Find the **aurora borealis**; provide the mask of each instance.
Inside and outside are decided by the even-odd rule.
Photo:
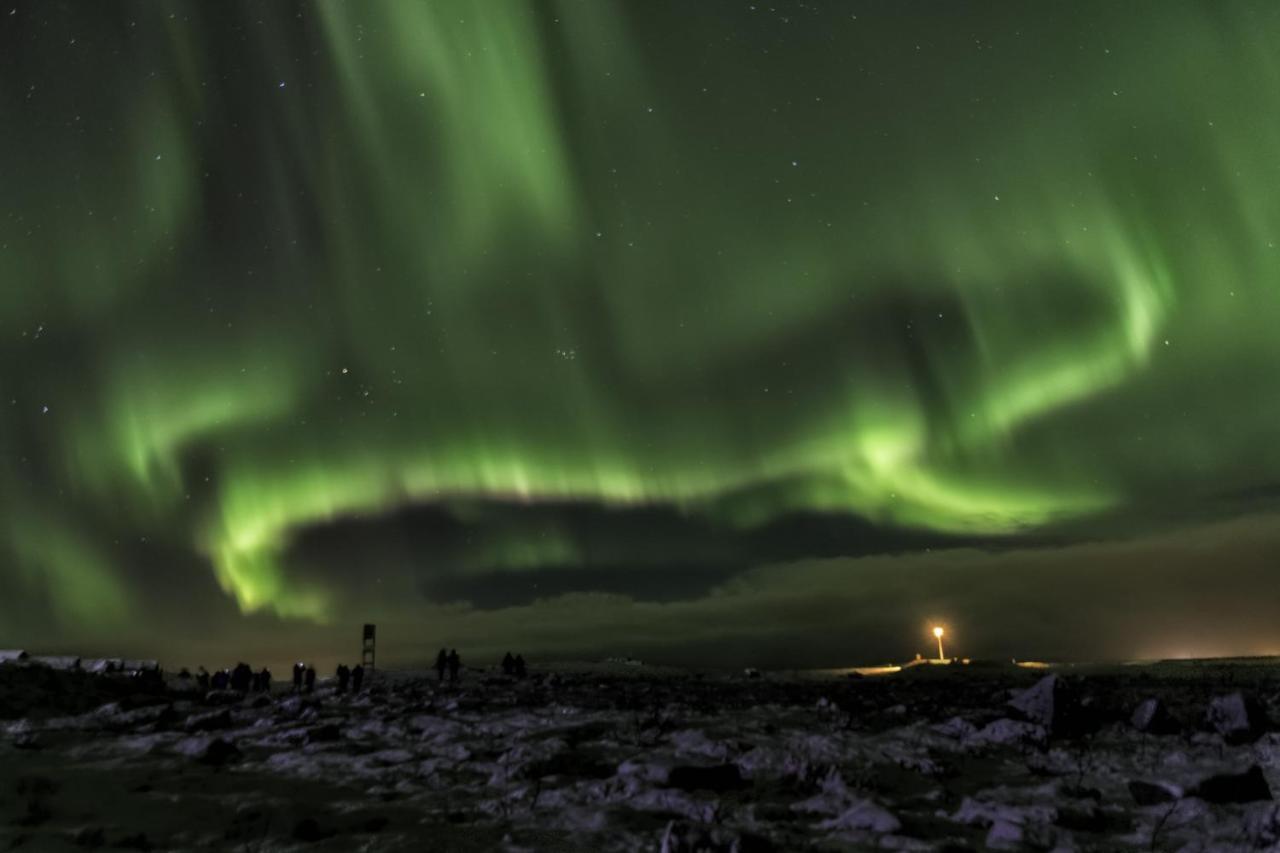
[[[377,621],[402,661],[449,640],[483,651],[518,644],[550,654],[634,653],[700,661],[784,655],[816,664],[896,651],[926,616],[950,619],[977,654],[1175,654],[1190,623],[1202,653],[1280,650],[1274,605],[1255,594],[1280,547],[1277,519],[1280,335],[1280,10],[1267,3],[715,3],[602,1],[47,4],[28,0],[0,9],[0,594],[0,645],[172,647],[183,655],[342,649],[360,621]],[[1118,634],[1132,615],[1147,633]]]

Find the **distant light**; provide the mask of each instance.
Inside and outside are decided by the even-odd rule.
[[[940,663],[946,660],[943,648],[942,638],[944,634],[944,630],[942,626],[935,626],[932,630],[932,632],[937,641],[938,647],[938,662]]]
[[[933,628],[933,635],[937,638],[941,638],[944,634],[944,629],[939,626]]]

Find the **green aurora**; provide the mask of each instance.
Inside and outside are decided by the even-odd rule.
[[[1175,518],[1216,519],[1227,495],[1258,495],[1280,481],[1280,8],[1261,2],[753,4],[607,1],[19,4],[0,18],[0,643],[103,643],[171,602],[210,608],[209,579],[243,617],[218,623],[286,634],[293,628],[412,616],[414,592],[434,574],[500,580],[577,570],[585,594],[606,573],[634,573],[635,591],[666,564],[754,567],[748,542],[792,518],[820,518],[897,538],[852,533],[848,557],[979,544],[983,549],[1128,538]],[[393,539],[416,512],[463,531],[451,548],[359,552],[345,571],[308,540]],[[771,550],[769,563],[839,556],[798,537]],[[418,607],[465,607],[466,596],[418,594]]]

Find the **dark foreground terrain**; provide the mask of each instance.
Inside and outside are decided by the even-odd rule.
[[[199,694],[23,665],[0,668],[0,750],[0,849],[43,851],[91,849],[280,851],[431,850],[733,851],[774,850],[1229,850],[1280,849],[1280,810],[1270,797],[1280,778],[1280,670],[1272,666],[1166,666],[1038,671],[977,665],[917,668],[878,678],[694,675],[620,666],[541,673],[519,681],[472,671],[456,688],[409,674],[381,674],[360,695],[339,695],[324,685],[313,696]]]

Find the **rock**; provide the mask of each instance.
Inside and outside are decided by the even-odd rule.
[[[35,775],[19,777],[16,782],[15,791],[19,797],[26,796],[39,799],[53,796],[61,790],[61,784],[50,777]]]
[[[1008,705],[1022,718],[1043,727],[1051,736],[1058,737],[1078,735],[1088,730],[1091,722],[1078,696],[1055,674],[1046,676],[1034,685],[1009,701]]]
[[[221,738],[214,738],[208,745],[198,759],[202,763],[215,767],[222,766],[240,756],[240,750],[233,744]]]
[[[1053,806],[1042,804],[1018,805],[988,801],[965,797],[950,819],[960,824],[986,827],[990,827],[998,823],[1011,823],[1027,829],[1032,826],[1043,826],[1052,822],[1057,816],[1057,809]]]
[[[217,711],[188,717],[183,727],[188,733],[223,730],[232,727],[232,720],[229,709],[224,709]]]
[[[956,716],[933,726],[934,731],[942,735],[960,740],[970,737],[977,732],[976,725],[960,717]]]
[[[105,836],[105,830],[101,827],[85,827],[75,837],[75,844],[80,847],[94,849],[103,847],[106,843]]]
[[[1132,825],[1122,813],[1113,809],[1104,809],[1096,804],[1090,804],[1084,807],[1059,808],[1055,824],[1059,827],[1075,832],[1099,833],[1110,832],[1128,832]]]
[[[414,753],[404,749],[388,749],[369,754],[366,759],[372,766],[387,767],[401,765],[413,760],[415,757]]]
[[[171,704],[163,707],[159,714],[155,717],[153,724],[156,729],[160,730],[172,728],[179,722],[180,716],[178,711]]]
[[[282,717],[295,718],[299,716],[308,708],[318,704],[318,700],[300,695],[292,695],[278,702],[276,706],[277,715]]]
[[[243,694],[230,690],[213,690],[205,694],[204,699],[204,703],[211,706],[220,706],[238,704],[243,700]]]
[[[1261,768],[1255,764],[1246,771],[1238,774],[1219,774],[1206,778],[1190,790],[1190,794],[1211,803],[1243,803],[1272,800],[1272,794]]]
[[[521,778],[534,779],[558,776],[587,779],[607,779],[614,775],[615,769],[612,765],[596,759],[580,750],[568,750],[550,756],[544,759],[532,761],[521,768],[517,775]]]
[[[1101,801],[1102,797],[1102,793],[1098,788],[1089,786],[1066,785],[1061,788],[1061,792],[1068,797],[1075,799],[1090,799],[1096,801]]]
[[[314,818],[304,818],[295,825],[292,835],[295,840],[307,843],[315,843],[326,839],[334,835],[333,831],[323,829]]]
[[[37,733],[29,731],[23,731],[14,735],[12,742],[13,746],[18,749],[29,750],[37,750],[43,748],[43,742]]]
[[[1163,702],[1157,698],[1148,698],[1139,704],[1131,715],[1130,722],[1133,727],[1139,731],[1146,733],[1159,735],[1176,733],[1177,729],[1176,723],[1169,714]]]
[[[336,742],[341,739],[342,735],[341,731],[338,725],[334,723],[330,723],[308,729],[306,741],[308,744]]]
[[[1128,785],[1131,796],[1138,805],[1147,806],[1170,802],[1181,798],[1182,792],[1175,787],[1164,783],[1155,783],[1138,780],[1131,780]]]
[[[25,827],[34,827],[48,822],[54,815],[43,799],[32,799],[27,802],[27,808],[25,814],[16,821],[17,825]]]
[[[390,822],[388,818],[381,816],[373,816],[364,820],[359,826],[359,831],[365,833],[375,834],[380,832],[386,828]]]
[[[1007,704],[1014,709],[1025,719],[1050,729],[1055,719],[1055,715],[1060,712],[1059,703],[1061,691],[1059,678],[1055,675],[1049,675],[1011,699]]]
[[[663,832],[658,847],[659,853],[771,853],[776,849],[771,841],[765,837],[751,833],[740,833],[721,827],[707,828],[690,825],[683,821],[670,821]]]
[[[1011,849],[1021,849],[1024,841],[1023,828],[1017,823],[1005,820],[998,820],[992,823],[985,840],[985,847],[992,850]]]
[[[1038,724],[1005,718],[1001,718],[993,721],[983,728],[963,740],[964,745],[968,747],[998,745],[1010,745],[1033,746],[1043,744],[1049,734],[1044,727]]]
[[[902,825],[898,818],[886,809],[870,800],[860,800],[834,818],[820,822],[818,828],[827,830],[840,829],[849,829],[882,833],[890,833],[898,831]]]
[[[1213,698],[1206,714],[1207,723],[1230,744],[1250,743],[1258,739],[1266,727],[1265,711],[1256,700],[1239,692]]]
[[[1280,845],[1280,807],[1273,803],[1256,803],[1242,808],[1244,828],[1247,837],[1256,849],[1274,849],[1276,845]]]
[[[81,658],[74,656],[36,656],[27,658],[33,664],[50,668],[50,669],[62,671],[72,671],[81,669]]]
[[[647,762],[629,759],[617,766],[616,775],[622,778],[633,778],[652,785],[665,786],[670,776],[671,768],[666,764],[655,762]]]
[[[677,766],[672,768],[667,779],[667,785],[672,788],[686,791],[705,790],[720,792],[748,787],[751,783],[743,778],[737,766],[733,764],[722,764],[708,767],[690,766]]]
[[[180,754],[212,766],[222,766],[240,755],[239,750],[231,743],[221,738],[203,737],[198,736],[181,739],[171,747],[175,753]]]

